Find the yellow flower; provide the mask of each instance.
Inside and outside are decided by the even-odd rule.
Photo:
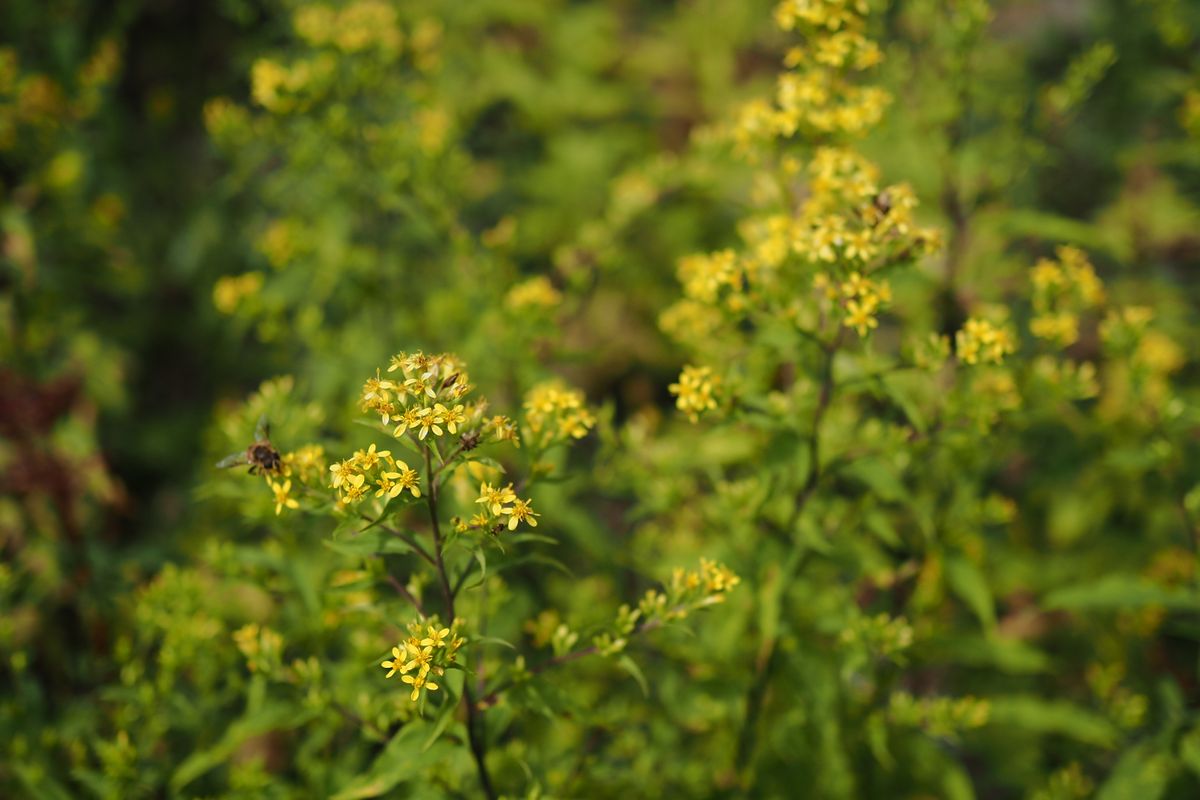
[[[531,507],[531,501],[516,499],[512,507],[505,512],[509,517],[507,526],[510,531],[515,529],[520,521],[525,521],[532,527],[536,527],[537,523],[535,517],[540,516],[534,512]]]
[[[406,674],[402,676],[402,681],[413,686],[410,698],[413,702],[417,701],[420,695],[420,690],[424,688],[429,691],[433,691],[438,689],[439,685],[427,680],[426,675],[419,675],[415,676]]]
[[[421,640],[421,644],[436,647],[441,647],[445,646],[445,637],[451,633],[450,628],[444,628],[440,629],[432,625],[428,627],[428,637]]]
[[[295,499],[290,497],[291,482],[290,478],[281,485],[275,482],[269,482],[270,487],[274,494],[275,505],[275,514],[279,515],[284,507],[294,509],[299,507],[299,503]]]
[[[386,495],[388,499],[392,499],[401,493],[402,489],[397,486],[394,479],[400,475],[398,473],[382,472],[376,482],[379,488],[374,495],[378,498]]]
[[[368,488],[365,484],[365,476],[361,474],[355,474],[347,477],[342,485],[342,490],[343,494],[341,500],[342,504],[347,504],[358,501],[366,494]]]
[[[389,499],[395,498],[407,488],[414,497],[420,497],[420,490],[418,486],[419,477],[417,472],[410,468],[404,461],[395,461],[397,472],[384,472],[377,482],[380,488],[376,493],[376,497],[381,497],[386,494]]]
[[[872,285],[870,280],[865,278],[859,272],[853,272],[842,285],[841,290],[844,297],[851,298],[865,296],[872,292]]]
[[[595,424],[595,418],[585,405],[585,399],[582,391],[568,388],[559,381],[548,381],[532,388],[526,396],[524,403],[526,425],[531,435],[544,447],[556,438],[583,438]]]
[[[324,470],[324,449],[319,445],[309,444],[303,446],[297,450],[283,455],[283,462],[289,473],[293,471],[297,472],[302,480],[306,480],[318,477]]]
[[[407,409],[397,418],[401,421],[394,430],[393,435],[398,438],[404,435],[406,431],[414,429],[420,424],[421,414],[424,409],[415,406]]]
[[[328,467],[332,474],[332,479],[331,484],[333,488],[340,488],[349,478],[355,474],[355,469],[350,460],[343,460]]]
[[[700,413],[707,410],[715,410],[717,405],[714,395],[718,380],[709,367],[684,366],[678,382],[668,386],[671,394],[677,395],[676,407],[686,413],[692,422],[696,422]]]
[[[1048,259],[1041,259],[1032,267],[1031,280],[1036,289],[1043,292],[1063,286],[1064,278],[1062,270],[1057,263]]]
[[[418,668],[418,673],[423,676],[428,673],[431,667],[432,651],[432,647],[428,646],[414,645],[411,639],[406,645],[408,651],[411,657],[406,666],[405,671],[414,668]]]
[[[369,378],[364,384],[362,392],[362,399],[364,403],[374,401],[386,401],[390,399],[391,392],[397,388],[393,381],[386,379],[382,379],[377,368],[375,378]]]
[[[510,289],[505,298],[506,307],[515,311],[538,307],[545,308],[552,308],[560,304],[562,300],[562,295],[545,276],[538,276],[517,285]]]
[[[484,504],[486,509],[494,516],[510,513],[505,504],[512,503],[517,500],[512,484],[502,488],[494,488],[488,483],[484,483],[480,490],[480,496],[475,502]]]
[[[423,441],[431,430],[435,435],[440,436],[444,433],[439,423],[440,417],[433,409],[425,408],[418,413],[418,424],[421,429],[417,437]]]
[[[421,378],[409,378],[405,380],[404,385],[407,391],[414,395],[424,394],[431,399],[437,399],[436,390],[424,376]]]
[[[1015,344],[1011,332],[1006,328],[998,327],[989,321],[977,318],[970,318],[956,335],[956,352],[960,360],[967,364],[976,364],[982,362],[1001,363],[1005,355],[1015,352]]]
[[[1057,314],[1049,313],[1034,317],[1030,323],[1030,331],[1036,336],[1056,343],[1063,347],[1069,346],[1078,340],[1078,316],[1069,312],[1065,312]]]
[[[847,326],[855,328],[860,337],[865,337],[868,331],[877,327],[878,323],[875,313],[878,303],[874,295],[869,295],[859,300],[850,300],[847,304],[847,314],[845,320]]]
[[[392,647],[392,659],[387,661],[382,662],[381,666],[389,671],[384,678],[390,678],[398,671],[405,674],[411,667],[405,662],[403,651],[398,647]]]
[[[366,451],[357,451],[354,455],[354,460],[359,467],[365,471],[371,470],[379,464],[381,459],[391,459],[391,451],[376,451],[376,443],[372,443]]]
[[[437,415],[441,423],[445,425],[450,434],[457,434],[457,425],[465,423],[466,419],[463,405],[459,404],[449,409],[440,403],[434,405],[434,411]]]

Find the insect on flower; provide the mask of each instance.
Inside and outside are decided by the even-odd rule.
[[[276,474],[282,471],[283,463],[282,456],[269,440],[270,425],[264,414],[258,420],[255,431],[255,440],[245,451],[232,454],[219,461],[216,466],[223,469],[249,464],[249,474]]]

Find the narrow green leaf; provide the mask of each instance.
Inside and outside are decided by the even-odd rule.
[[[649,691],[648,684],[645,677],[640,668],[630,656],[626,655],[621,655],[616,662],[619,667],[633,677],[640,687],[644,696],[649,696]]]
[[[945,565],[947,581],[950,587],[968,606],[986,630],[994,629],[996,621],[993,596],[983,573],[974,563],[962,556],[951,556],[946,558]]]

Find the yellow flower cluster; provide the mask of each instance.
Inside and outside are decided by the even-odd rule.
[[[548,381],[533,387],[527,394],[524,402],[526,438],[535,442],[541,448],[555,442],[584,438],[597,421],[585,404],[583,391],[567,388],[561,381]]]
[[[302,6],[294,13],[293,24],[298,35],[312,45],[330,44],[344,52],[355,52],[375,47],[389,54],[395,54],[400,50],[403,40],[394,5],[382,0],[357,0],[340,9],[324,4],[308,4]]]
[[[254,622],[244,626],[233,633],[235,644],[247,660],[248,669],[252,672],[270,673],[281,664],[283,640],[279,633],[269,628],[262,627]]]
[[[889,304],[892,299],[890,285],[884,280],[875,281],[855,271],[839,284],[831,280],[827,273],[818,273],[814,278],[814,288],[830,300],[836,301],[843,314],[842,320],[844,325],[855,329],[860,337],[865,337],[869,331],[878,326],[877,314],[883,304]]]
[[[391,650],[392,659],[381,662],[381,667],[388,670],[386,678],[390,678],[397,673],[401,673],[401,680],[412,687],[410,698],[414,702],[418,700],[422,690],[434,691],[440,688],[431,678],[444,676],[446,666],[456,660],[458,652],[467,640],[458,635],[458,621],[454,622],[450,627],[442,627],[435,618],[423,631],[419,623],[412,623],[408,626],[410,635],[402,642]]]
[[[374,488],[376,498],[394,499],[407,489],[413,497],[421,497],[418,473],[402,460],[395,459],[389,451],[378,451],[373,442],[367,450],[359,450],[351,458],[340,461],[330,466],[331,486],[340,492],[339,500],[344,506],[359,501]]]
[[[263,285],[263,274],[258,272],[248,272],[237,276],[224,276],[218,279],[214,286],[213,293],[214,306],[223,313],[232,315],[245,299],[257,295]]]
[[[271,59],[261,58],[254,62],[251,69],[251,94],[255,102],[270,112],[281,114],[304,110],[312,99],[310,95],[316,90],[326,86],[333,77],[337,66],[336,59],[330,54],[322,54],[310,59],[300,59],[288,66]]]
[[[717,301],[722,287],[729,287],[738,291],[742,285],[741,271],[738,265],[736,254],[731,250],[723,250],[715,253],[690,255],[681,259],[678,266],[677,275],[686,296],[704,303],[713,304]]]
[[[26,126],[43,130],[53,130],[93,116],[102,105],[102,89],[114,79],[120,65],[121,53],[114,40],[103,40],[69,85],[73,89],[69,96],[58,81],[46,74],[23,72],[17,50],[10,46],[0,47],[0,153],[13,148],[24,133],[20,129]]]
[[[536,527],[538,514],[532,510],[531,501],[518,498],[511,483],[505,486],[493,486],[486,482],[481,485],[479,496],[475,503],[483,506],[482,510],[475,514],[470,521],[468,528],[499,530],[502,526],[514,531],[522,521],[532,527]]]
[[[549,309],[557,307],[562,301],[562,294],[557,290],[546,276],[537,276],[516,285],[510,289],[505,298],[505,305],[509,310],[518,311],[538,308]]]
[[[237,104],[225,97],[217,97],[207,101],[203,108],[204,127],[215,140],[233,141],[239,134],[248,131],[250,127],[250,117],[245,107]]]
[[[308,443],[295,451],[283,454],[282,458],[283,466],[282,472],[284,476],[297,476],[301,481],[305,482],[319,478],[325,471],[325,452],[322,446]]]
[[[1123,349],[1129,349],[1137,343],[1154,318],[1154,310],[1146,306],[1127,306],[1110,310],[1101,324],[1099,330],[1102,340],[1108,345]]]
[[[916,196],[906,183],[879,188],[877,167],[854,152],[840,148],[824,147],[817,151],[809,167],[811,193],[803,204],[793,232],[792,245],[794,251],[808,262],[819,264],[840,263],[867,269],[882,256],[917,256],[935,251],[940,246],[940,237],[935,230],[918,228],[914,223],[913,212],[917,205]]]
[[[1031,271],[1031,282],[1033,289],[1033,304],[1036,315],[1030,322],[1030,330],[1033,335],[1066,348],[1075,343],[1079,336],[1079,315],[1081,310],[1101,305],[1105,298],[1103,286],[1085,253],[1075,247],[1061,246],[1056,249],[1057,260],[1040,259]]]
[[[678,567],[674,569],[669,583],[666,604],[676,608],[698,607],[724,602],[726,594],[740,583],[740,578],[724,565],[701,557],[699,570],[686,570]]]
[[[808,167],[810,190],[796,215],[774,213],[744,220],[739,229],[747,245],[745,255],[727,249],[713,254],[688,256],[679,263],[678,276],[686,297],[664,313],[661,322],[668,332],[686,341],[700,342],[720,325],[721,318],[715,307],[720,301],[729,311],[740,312],[750,305],[789,290],[780,285],[788,257],[793,253],[809,264],[822,269],[813,279],[828,301],[837,301],[845,324],[864,336],[878,325],[877,312],[892,299],[887,283],[866,277],[871,271],[896,260],[926,254],[939,247],[937,232],[915,226],[913,216],[916,200],[911,188],[902,184],[879,189],[877,167],[856,153],[841,148],[825,147],[818,149]]]
[[[718,310],[704,303],[685,298],[672,304],[659,315],[659,326],[664,332],[678,341],[698,346],[707,341],[722,324],[722,315]]]
[[[734,140],[744,149],[758,139],[794,136],[798,131],[820,135],[834,133],[860,133],[877,124],[890,100],[889,94],[877,87],[856,85],[852,75],[869,69],[882,62],[882,53],[878,45],[864,36],[867,5],[857,0],[785,0],[776,7],[776,21],[783,30],[795,30],[803,35],[805,44],[790,51],[785,62],[791,70],[779,76],[774,104],[759,99],[744,106],[733,131]]]
[[[302,225],[295,220],[281,219],[272,222],[263,233],[257,242],[257,246],[272,266],[278,269],[283,268],[295,258],[299,251],[299,242],[301,237]]]
[[[867,0],[783,0],[774,11],[776,23],[784,30],[791,30],[802,23],[814,28],[822,28],[832,31],[855,27],[868,12]]]
[[[422,441],[430,434],[435,436],[454,435],[469,421],[478,422],[482,412],[482,407],[472,407],[469,416],[466,406],[459,402],[471,389],[463,364],[456,357],[446,354],[432,356],[421,353],[410,354],[400,353],[391,358],[388,374],[399,372],[397,377],[382,377],[378,371],[364,383],[361,396],[361,408],[364,413],[376,412],[384,425],[395,424],[394,435],[398,438],[407,434],[414,434]]]
[[[851,0],[787,0],[777,7],[777,21],[787,30],[799,29],[806,43],[790,52],[786,64],[796,70],[783,75],[775,102],[755,101],[746,107],[734,137],[749,155],[761,160],[777,159],[776,169],[765,170],[758,176],[754,202],[775,207],[742,221],[738,228],[746,248],[685,257],[677,267],[684,298],[663,313],[659,324],[672,336],[695,347],[706,345],[726,321],[722,313],[751,316],[759,310],[794,321],[814,318],[800,294],[812,274],[796,266],[820,271],[815,280],[828,302],[836,302],[838,319],[864,337],[879,324],[878,313],[891,299],[887,283],[871,277],[879,270],[931,253],[940,247],[940,233],[915,224],[916,195],[908,184],[881,186],[878,167],[851,149],[830,145],[816,148],[806,166],[793,154],[778,155],[763,143],[804,128],[817,139],[830,140],[829,134],[860,130],[873,122],[883,102],[870,90],[861,90],[844,80],[846,73],[867,68],[879,59],[878,47],[863,38],[865,5]],[[710,383],[682,379],[671,390],[679,396],[678,405],[694,419],[701,411],[715,407]],[[802,189],[791,184],[803,171],[809,184]],[[781,305],[780,298],[797,298]]]
[[[685,413],[692,422],[697,422],[700,413],[718,408],[715,395],[720,382],[719,376],[715,375],[709,366],[684,366],[677,383],[670,384],[669,391],[677,396],[676,403],[677,408]]]
[[[665,591],[648,590],[635,609],[625,604],[619,607],[616,619],[611,628],[592,637],[592,646],[599,655],[610,656],[624,651],[630,636],[639,630],[684,618],[692,611],[724,602],[726,594],[740,583],[740,578],[724,565],[702,558],[699,571],[676,568]]]
[[[970,318],[955,336],[956,353],[959,360],[966,364],[993,363],[1000,364],[1006,355],[1015,352],[1015,342],[1010,328],[998,326],[987,320],[979,318]]]

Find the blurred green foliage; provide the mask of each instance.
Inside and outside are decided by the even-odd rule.
[[[18,797],[464,797],[482,792],[467,703],[476,708],[491,782],[504,797],[1193,797],[1200,789],[1200,416],[1197,411],[1200,236],[1200,7],[1182,0],[931,0],[871,5],[865,31],[884,57],[865,79],[891,94],[878,124],[824,126],[810,95],[794,136],[762,136],[760,98],[781,98],[783,62],[803,72],[824,34],[854,28],[867,3],[746,1],[388,0],[12,1],[0,8],[0,795]],[[442,515],[474,513],[478,484],[504,471],[533,497],[547,541],[463,534],[446,561],[473,578],[461,601],[466,665],[418,703],[378,666],[416,616],[402,589],[449,623],[434,572],[411,551],[366,530],[349,507],[424,537],[418,500],[347,507],[328,486],[326,465],[391,435],[361,424],[359,387],[397,351],[454,352],[497,414],[512,414],[525,445],[487,444],[448,473]],[[722,263],[763,266],[772,215],[792,226],[824,185],[812,171],[825,145],[851,146],[879,165],[879,186],[911,185],[916,235],[886,254],[890,292],[865,339],[812,289],[821,273],[837,295],[854,259],[813,271],[796,236],[784,238],[790,271],[698,284]],[[597,428],[569,450],[531,446],[530,390],[557,376],[585,391]],[[703,557],[727,563],[742,579],[722,604],[656,630],[648,589],[678,600],[672,572]],[[270,480],[212,466],[251,444],[260,418],[285,458],[322,447],[312,472],[289,460],[297,508],[278,508]],[[1077,276],[1068,244],[1087,252],[1104,292],[1069,297],[1032,278],[1042,258]],[[967,365],[964,323],[984,319],[1013,334],[1015,349],[1001,364]],[[832,8],[846,20],[795,35],[772,18]],[[692,385],[696,423],[671,406]],[[885,216],[904,188],[869,201]]]

